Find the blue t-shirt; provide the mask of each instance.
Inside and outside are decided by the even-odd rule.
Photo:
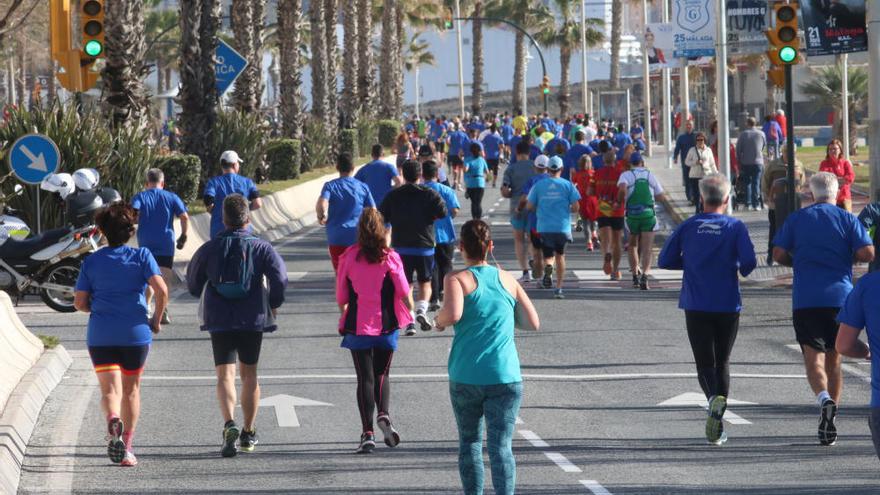
[[[145,190],[135,195],[131,201],[132,207],[138,211],[138,225],[137,238],[139,246],[147,248],[155,256],[173,256],[175,245],[173,219],[187,212],[186,207],[182,201],[175,193],[157,188]]]
[[[250,201],[252,201],[260,196],[256,186],[252,180],[246,177],[233,173],[229,173],[214,177],[208,180],[204,190],[204,197],[213,197],[213,206],[211,210],[211,238],[215,238],[219,234],[225,230],[223,223],[223,202],[226,197],[233,194],[240,194]]]
[[[618,149],[617,154],[617,158],[621,159],[623,156],[625,146],[634,143],[628,134],[620,133],[615,136],[614,141],[614,146]]]
[[[485,177],[488,171],[488,166],[486,161],[481,157],[472,157],[465,160],[465,165],[464,180],[466,188],[485,188]]]
[[[875,272],[866,275],[860,279],[847,298],[843,307],[837,317],[838,322],[860,330],[866,328],[868,343],[871,350],[871,397],[870,408],[880,408],[880,352],[876,352],[880,349],[880,306],[876,303],[880,297],[880,273]]]
[[[549,177],[548,180],[543,180],[534,185],[528,194],[528,202],[536,206],[537,218],[537,233],[571,233],[571,205],[577,202],[581,197],[578,191],[570,181],[560,178]]]
[[[576,143],[567,151],[563,157],[563,161],[564,167],[562,175],[563,178],[569,178],[572,169],[576,169],[577,164],[583,155],[591,153],[592,149],[588,145],[581,143]]]
[[[873,244],[864,228],[855,216],[832,204],[818,203],[797,211],[788,216],[784,224],[773,240],[773,245],[792,253],[794,268],[793,293],[793,309],[824,307],[841,307],[852,288],[852,273],[853,255],[860,248]]]
[[[521,189],[520,196],[525,196],[528,200],[528,196],[531,190],[537,182],[550,178],[549,175],[545,173],[534,173],[526,182]],[[536,231],[537,225],[537,214],[535,210],[529,210],[527,217],[529,231]]]
[[[564,156],[567,151],[570,150],[571,146],[568,140],[564,138],[557,137],[547,142],[544,148],[545,153],[549,156],[553,156],[558,154],[556,149],[560,146],[562,146],[563,150],[560,156]]]
[[[385,196],[392,188],[392,184],[393,178],[398,176],[397,168],[393,164],[377,159],[367,164],[359,170],[354,177],[367,185],[374,200],[378,205],[383,200]]]
[[[429,122],[429,133],[431,140],[435,142],[440,140],[445,130],[445,126],[442,122],[438,123],[435,119]]]
[[[468,139],[468,141],[465,145],[464,152],[465,158],[477,156],[471,152],[471,146],[475,144],[479,147],[481,155],[484,150],[483,144],[477,139]]]
[[[470,151],[463,148],[469,143],[469,138],[465,132],[461,131],[455,131],[448,134],[449,138],[449,155],[458,155],[459,153],[466,154]]]
[[[146,283],[151,277],[162,274],[151,252],[145,248],[133,248],[125,245],[117,247],[103,247],[83,260],[81,271],[75,286],[75,291],[84,291],[90,294],[90,312],[87,334],[87,345],[91,347],[124,346],[139,346],[151,344],[152,336],[148,320],[148,310],[145,298]]]
[[[745,224],[738,219],[724,215],[706,213],[691,217],[681,224],[667,240],[658,258],[658,266],[665,269],[684,270],[683,279],[678,308],[691,311],[720,312],[739,312],[741,308],[741,295],[737,271],[745,277],[756,267],[755,251]]]
[[[467,125],[467,129],[470,130],[478,130],[476,131],[481,132],[486,129],[485,128],[485,124],[481,122],[472,122]]]
[[[320,197],[327,200],[329,204],[326,227],[328,244],[332,246],[351,246],[356,242],[357,226],[362,212],[365,207],[376,207],[369,189],[366,184],[352,177],[342,177],[330,181],[324,184]]]
[[[498,159],[500,156],[500,150],[503,143],[502,137],[496,133],[490,133],[484,137],[482,142],[487,159]]]
[[[501,133],[501,137],[503,138],[505,144],[509,144],[514,135],[514,130],[513,126],[509,124],[505,124],[500,128]]]
[[[435,235],[435,242],[438,244],[446,244],[454,242],[456,238],[455,228],[452,215],[453,209],[459,209],[461,208],[455,191],[451,188],[435,181],[424,183],[425,186],[438,192],[446,204],[447,216],[434,221]]]

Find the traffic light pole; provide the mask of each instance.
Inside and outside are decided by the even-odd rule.
[[[797,192],[795,188],[795,150],[794,127],[793,98],[793,66],[789,64],[784,65],[785,79],[785,88],[786,134],[786,155],[788,164],[788,199],[789,213],[796,212],[796,196]]]

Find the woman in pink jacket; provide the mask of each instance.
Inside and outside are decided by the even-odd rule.
[[[392,448],[400,443],[399,434],[394,428],[389,415],[389,372],[393,354],[397,347],[399,330],[412,322],[411,310],[413,305],[410,289],[400,256],[388,247],[386,229],[382,216],[375,208],[364,209],[359,222],[357,243],[342,253],[336,284],[336,296],[342,315],[339,322],[339,333],[344,336],[341,346],[351,351],[357,376],[357,399],[363,430],[357,453],[371,453],[375,447],[373,420],[374,410],[378,408],[377,423],[383,434],[385,444]]]
[[[819,172],[829,172],[833,174],[838,178],[839,188],[836,204],[847,211],[852,213],[851,185],[854,181],[855,175],[852,164],[844,157],[842,143],[837,139],[833,139],[827,146],[827,158],[821,162]]]

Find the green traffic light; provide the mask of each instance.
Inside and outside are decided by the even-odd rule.
[[[94,40],[90,40],[85,44],[84,48],[84,52],[88,55],[92,57],[97,57],[101,55],[103,51],[103,47],[100,41]]]
[[[549,88],[545,88],[544,87],[543,92],[545,95],[550,94],[550,90]]]
[[[779,49],[778,55],[780,60],[785,63],[791,63],[796,60],[797,56],[797,50],[790,46],[786,46]]]

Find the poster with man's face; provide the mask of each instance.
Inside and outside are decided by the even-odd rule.
[[[802,0],[800,4],[807,46],[807,56],[848,53],[868,50],[868,42],[866,24],[866,2],[862,0]]]

